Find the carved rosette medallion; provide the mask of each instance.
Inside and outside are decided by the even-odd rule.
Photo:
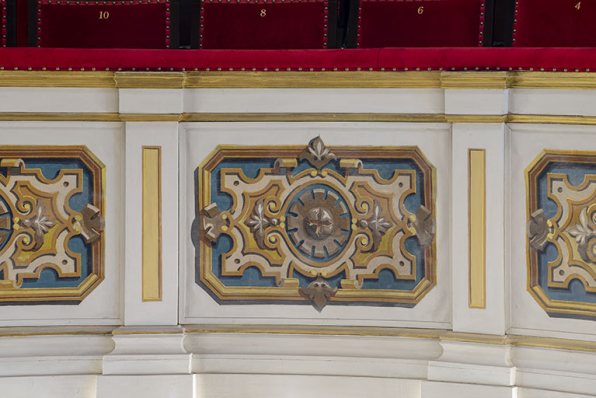
[[[105,167],[86,147],[73,146],[59,147],[18,146],[10,147],[0,147],[0,303],[42,304],[53,301],[68,303],[79,303],[103,280],[104,214],[103,190]]]
[[[197,282],[220,302],[310,302],[319,312],[326,304],[375,303],[413,306],[435,285],[434,168],[416,147],[327,147],[318,136],[305,146],[253,147],[220,146],[199,166],[198,195],[199,208],[197,229],[192,232],[197,238]]]
[[[527,233],[528,243],[528,290],[542,307],[551,315],[590,317],[596,316],[596,152],[561,151],[545,150],[527,169],[528,211]]]

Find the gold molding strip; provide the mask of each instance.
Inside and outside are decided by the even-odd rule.
[[[188,122],[251,122],[255,121],[266,122],[299,122],[303,121],[316,122],[412,122],[444,123],[448,121],[444,114],[397,114],[375,113],[186,113],[182,115],[181,121]]]
[[[507,115],[457,115],[451,114],[449,115],[445,115],[446,121],[450,123],[503,123],[507,122]]]
[[[175,334],[183,334],[184,330],[181,326],[152,326],[150,329],[146,327],[140,326],[122,326],[114,329],[111,333],[115,336],[120,335],[136,335],[140,334],[147,335]]]
[[[508,72],[489,72],[443,72],[441,75],[441,88],[450,89],[505,89],[509,87]]]
[[[485,149],[478,149],[468,148],[468,274],[469,284],[468,288],[469,308],[486,308],[486,189],[486,156]]]
[[[502,71],[359,71],[254,71],[191,71],[185,72],[97,71],[91,70],[83,71],[61,70],[53,71],[0,70],[0,87],[58,87],[103,88],[164,89],[200,88],[309,88],[432,88],[455,89],[503,89],[510,88],[523,89],[596,89],[596,73],[576,72]]]
[[[142,151],[142,301],[162,301],[162,236],[161,213],[161,146],[143,146]]]
[[[132,113],[120,113],[120,120],[126,122],[176,122],[181,121],[183,115],[179,114],[154,114]]]
[[[511,114],[507,116],[507,122],[510,123],[542,124],[561,124],[584,125],[596,125],[596,116],[567,115],[533,115]]]
[[[114,72],[76,71],[0,71],[0,87],[64,87],[87,88],[115,88]]]
[[[97,113],[53,112],[0,112],[0,121],[115,121],[117,122],[122,121],[119,113]]]
[[[378,72],[366,71],[292,72],[221,72],[188,72],[185,83],[185,88],[311,88],[315,89],[326,88],[441,88],[441,72],[437,71]]]
[[[517,72],[509,72],[509,83],[511,88],[526,89],[596,89],[596,74],[587,72],[564,73],[548,72],[519,71]]]
[[[115,72],[114,75],[115,87],[129,89],[180,89],[184,87],[185,76],[185,72]]]
[[[4,327],[0,328],[0,337],[16,337],[39,336],[51,336],[74,335],[111,335],[117,326],[52,326],[50,327]]]

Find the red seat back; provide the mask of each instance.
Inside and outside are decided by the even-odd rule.
[[[173,36],[177,38],[176,26],[172,23],[170,0],[116,1],[87,1],[39,0],[37,7],[37,36],[35,41],[38,47],[100,48],[139,48],[152,49],[176,47],[171,45]]]
[[[211,49],[314,49],[333,48],[335,44],[335,34],[337,15],[336,0],[268,0],[234,0],[230,1],[208,0],[202,2],[196,1],[201,10],[194,9],[193,34],[192,46],[196,48]]]
[[[360,0],[358,12],[357,28],[350,31],[356,32],[356,46],[360,48],[401,47],[439,47],[450,46],[454,47],[479,46],[483,44],[485,4],[483,0]]]

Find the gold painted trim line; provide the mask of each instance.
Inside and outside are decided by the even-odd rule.
[[[188,122],[251,122],[255,121],[264,122],[299,122],[303,121],[314,122],[411,122],[443,123],[448,122],[444,114],[397,114],[375,113],[186,113],[182,115],[181,121]]]
[[[177,122],[181,121],[181,114],[161,114],[149,113],[145,114],[141,113],[123,113],[119,115],[121,121],[128,122]]]
[[[478,149],[468,148],[468,274],[469,284],[468,288],[469,308],[476,308],[481,309],[486,308],[486,156],[485,149]]]
[[[511,114],[507,116],[507,122],[510,123],[542,124],[559,124],[582,125],[596,125],[596,116],[567,115],[533,115]]]
[[[184,334],[184,329],[179,326],[155,326],[151,327],[135,326],[123,326],[113,330],[112,334],[115,336],[120,335],[146,335],[177,334]]]
[[[111,335],[116,327],[117,326],[55,326],[51,327],[6,327],[0,328],[0,338],[5,337],[16,337],[39,336],[51,336],[74,335]]]
[[[162,301],[162,236],[161,193],[161,146],[143,146],[142,151],[142,301]]]
[[[85,113],[63,112],[0,112],[0,121],[115,121],[120,122],[121,118],[119,113]]]
[[[305,335],[324,335],[365,336],[396,337],[427,338],[438,338],[446,334],[449,331],[440,329],[425,329],[382,327],[352,326],[323,326],[289,325],[204,325],[189,325],[185,327],[186,334],[205,334],[218,333],[241,334],[282,334]]]
[[[106,113],[96,112],[92,113],[70,112],[0,112],[0,121],[94,121],[117,122],[386,122],[419,123],[504,123],[596,125],[596,116],[558,115],[523,115],[519,114],[499,115],[464,115],[388,113],[181,113],[162,114],[156,113]]]
[[[507,115],[460,115],[448,114],[450,115],[445,115],[446,121],[450,123],[503,123],[507,122]]]

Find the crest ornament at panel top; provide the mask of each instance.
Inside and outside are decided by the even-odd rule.
[[[73,303],[79,302],[91,292],[103,279],[104,215],[104,166],[86,147],[78,146],[52,147],[22,146],[2,146],[0,150],[0,302],[42,304],[50,302]]]
[[[541,306],[551,315],[574,317],[596,317],[596,152],[560,151],[546,150],[527,168],[528,210],[527,234],[528,238],[528,289]]]
[[[198,216],[193,232],[197,253],[197,281],[219,302],[248,303],[287,302],[310,303],[320,312],[326,304],[347,304],[352,303],[414,306],[435,284],[435,238],[434,169],[417,147],[327,147],[318,136],[305,146],[219,146],[198,168]]]

